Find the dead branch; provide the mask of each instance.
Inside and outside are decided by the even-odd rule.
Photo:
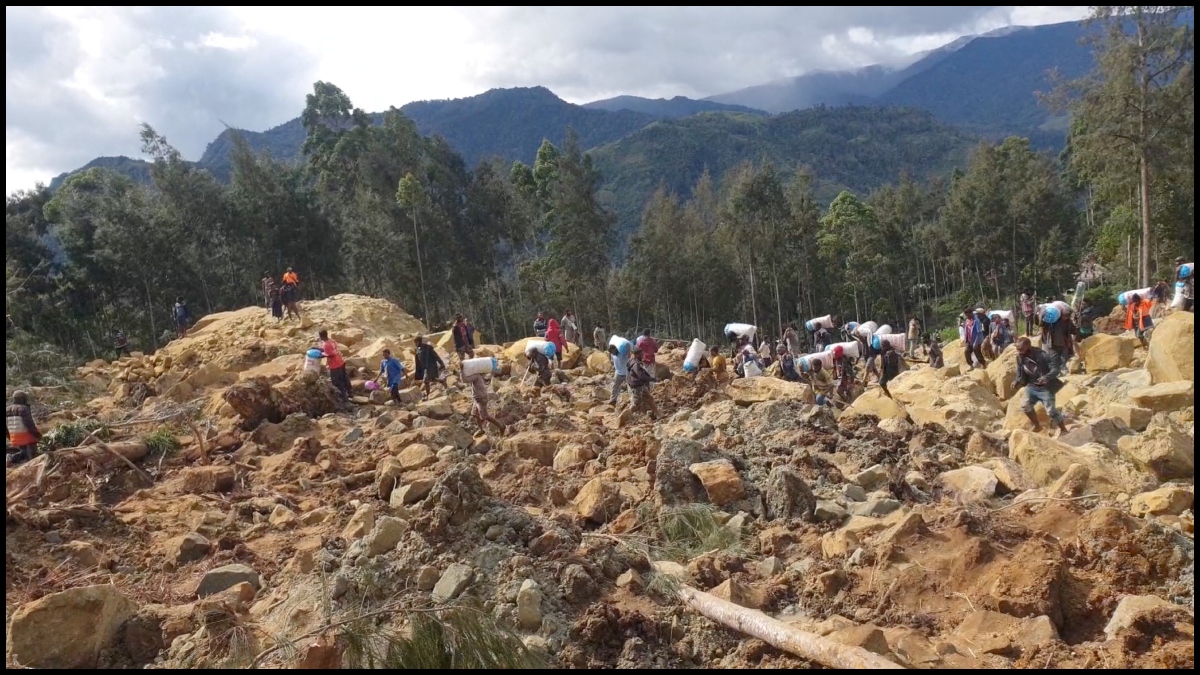
[[[761,640],[776,648],[830,668],[843,669],[905,669],[891,661],[858,647],[842,645],[820,636],[802,631],[770,617],[758,611],[745,608],[683,584],[679,590],[680,597],[689,607],[722,626],[735,631]]]

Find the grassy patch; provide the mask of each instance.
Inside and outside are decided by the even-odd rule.
[[[654,547],[657,558],[685,563],[696,557],[712,551],[722,551],[734,553],[743,553],[742,538],[739,532],[722,524],[717,518],[718,508],[703,504],[690,504],[662,510],[656,522],[658,533]]]
[[[164,426],[152,433],[143,437],[142,440],[147,446],[152,456],[168,456],[178,451],[181,447],[178,438],[178,430],[168,426]]]
[[[99,420],[85,419],[60,424],[44,434],[38,445],[39,453],[51,452],[59,449],[77,447],[90,435],[95,432],[98,439],[102,441],[107,440],[111,435],[109,430]]]

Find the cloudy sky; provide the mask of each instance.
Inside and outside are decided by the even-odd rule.
[[[809,71],[894,62],[962,36],[1009,25],[1035,25],[1083,18],[1087,7],[818,7],[324,8],[62,8],[6,7],[6,192],[28,187],[104,154],[138,156],[137,124],[149,121],[191,160],[227,125],[260,131],[298,116],[314,80],[327,80],[344,89],[357,106],[374,112],[416,100],[471,96],[493,87],[544,85],[568,101],[580,103],[621,94],[702,97]]]

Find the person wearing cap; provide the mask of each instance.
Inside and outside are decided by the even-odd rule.
[[[23,391],[17,391],[13,393],[12,404],[6,408],[6,466],[15,466],[31,460],[35,456],[38,442],[42,439],[42,435],[32,416],[28,400],[28,395]]]
[[[1176,281],[1183,283],[1182,291],[1184,300],[1182,310],[1188,312],[1194,312],[1194,271],[1188,271],[1185,275],[1185,267],[1186,259],[1182,256],[1175,258],[1175,273]]]
[[[967,308],[963,313],[963,335],[966,364],[972,369],[985,367],[987,363],[982,352],[983,343],[987,335],[984,327],[983,318],[984,311],[980,308],[974,310]]]

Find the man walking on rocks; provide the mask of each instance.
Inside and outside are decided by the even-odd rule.
[[[489,422],[499,429],[502,436],[507,434],[507,427],[489,414],[488,405],[489,390],[484,374],[477,373],[464,378],[465,382],[471,386],[474,406],[473,411],[473,416],[479,425],[481,430],[486,434],[487,426]]]
[[[629,360],[620,355],[618,348],[610,344],[608,350],[614,369],[614,379],[609,404],[615,406],[617,405],[620,394],[626,383],[629,375]]]
[[[1064,386],[1059,377],[1061,373],[1059,362],[1045,351],[1033,349],[1029,337],[1023,337],[1017,341],[1017,370],[1015,383],[1017,387],[1024,387],[1025,399],[1021,408],[1032,423],[1034,432],[1040,432],[1042,428],[1035,407],[1039,402],[1043,405],[1049,418],[1057,427],[1060,433],[1067,433],[1063,415],[1056,405],[1056,393]]]
[[[631,402],[618,414],[618,427],[623,426],[634,412],[648,410],[653,421],[658,419],[658,411],[651,392],[653,377],[649,370],[643,353],[640,348],[635,348],[628,366],[628,380],[632,394]]]
[[[416,362],[417,378],[422,380],[423,399],[428,399],[433,383],[440,380],[441,371],[445,369],[445,364],[432,345],[426,342],[419,334],[414,340],[416,349]]]
[[[337,343],[330,338],[327,330],[321,330],[318,335],[321,346],[322,355],[325,360],[330,373],[332,384],[349,399],[352,392],[349,377],[346,371],[346,364],[340,353]]]
[[[381,364],[378,379],[386,377],[386,382],[390,395],[391,399],[396,405],[400,405],[401,401],[399,394],[399,390],[402,385],[404,377],[404,367],[402,363],[392,355],[391,351],[385,349],[382,354]]]
[[[452,335],[455,347],[460,363],[465,360],[474,357],[473,336],[466,321],[462,315],[456,315],[454,325],[452,328]]]

